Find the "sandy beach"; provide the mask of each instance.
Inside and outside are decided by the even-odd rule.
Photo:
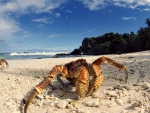
[[[57,87],[57,89],[52,88],[51,86],[47,86],[40,95],[36,97],[29,107],[28,113],[132,113],[150,113],[150,51],[145,51],[141,52],[116,55],[102,55],[112,59],[119,63],[125,65],[128,71],[129,78],[127,83],[121,82],[117,79],[112,78],[120,78],[125,79],[125,73],[116,68],[106,63],[102,64],[101,68],[102,68],[105,78],[104,82],[97,92],[92,95],[93,96],[86,97],[82,100],[79,101],[75,100],[75,87],[69,84],[67,80],[64,77],[63,79],[66,84],[68,84],[65,88],[55,79],[51,82],[53,86]],[[23,100],[27,99],[32,89],[43,80],[43,77],[47,76],[48,72],[52,69],[52,67],[56,65],[63,64],[73,61],[81,57],[77,57],[73,58],[56,58],[42,59],[20,60],[7,60],[9,64],[9,68],[2,71],[0,66],[0,113],[23,113],[22,111],[24,104]],[[98,56],[93,56],[83,57],[90,63],[102,56]]]

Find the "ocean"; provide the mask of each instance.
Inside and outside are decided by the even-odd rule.
[[[2,58],[7,59],[13,60],[28,59],[33,59],[48,58],[53,58],[53,56],[56,56],[54,55],[61,52],[13,52],[11,53],[0,53],[0,59],[4,59]]]
[[[16,60],[31,59],[39,59],[48,58],[52,58],[57,54],[65,54],[63,55],[59,55],[59,58],[68,57],[78,57],[82,55],[66,55],[70,52],[67,53],[63,52],[13,52],[11,53],[0,53],[0,59],[5,59]]]

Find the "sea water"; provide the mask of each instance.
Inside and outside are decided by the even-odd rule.
[[[11,53],[0,53],[0,59],[9,59],[13,60],[24,59],[35,59],[48,58],[52,58],[56,55],[54,54],[60,54],[64,52],[13,52]]]

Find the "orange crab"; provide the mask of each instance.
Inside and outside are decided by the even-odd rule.
[[[0,59],[0,64],[2,69],[5,69],[4,64],[5,63],[6,64],[6,68],[10,67],[9,66],[8,61],[7,63],[6,59]]]
[[[25,105],[24,109],[24,113],[27,113],[27,109],[29,105],[36,95],[38,95],[44,89],[46,85],[48,85],[55,76],[57,76],[58,81],[62,84],[64,84],[58,75],[60,74],[68,80],[73,83],[75,83],[76,91],[76,92],[78,99],[83,98],[90,95],[94,92],[98,90],[102,83],[104,79],[104,74],[103,76],[102,70],[100,67],[101,64],[106,61],[107,62],[111,65],[115,66],[116,67],[125,72],[126,77],[125,78],[125,82],[127,82],[128,78],[128,74],[125,66],[122,65],[107,57],[104,57],[104,56],[97,59],[93,62],[91,64],[89,63],[84,59],[79,59],[75,61],[70,62],[64,65],[58,65],[54,66],[50,72],[49,72],[48,76],[43,79],[34,89],[34,90],[31,94]],[[90,77],[90,76],[93,76],[91,80]]]

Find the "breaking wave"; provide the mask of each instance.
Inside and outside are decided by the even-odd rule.
[[[51,55],[49,56],[61,53],[65,53],[63,52],[22,52],[20,53],[15,52],[8,54],[11,56],[30,56],[43,55]]]

